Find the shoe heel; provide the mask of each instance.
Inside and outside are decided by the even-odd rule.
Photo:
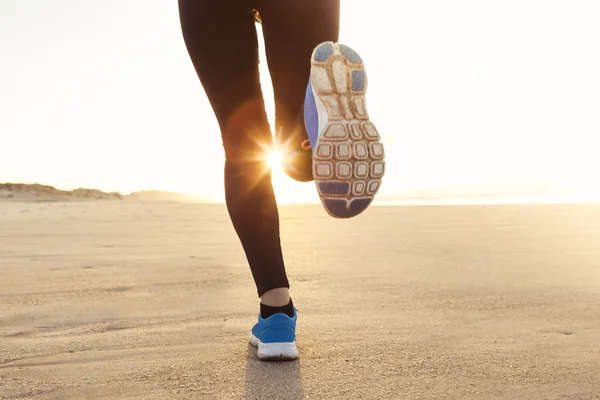
[[[259,343],[257,354],[258,358],[265,361],[288,360],[293,360],[298,359],[299,355],[295,342],[286,342],[282,343]]]

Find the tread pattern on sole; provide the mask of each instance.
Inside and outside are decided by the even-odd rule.
[[[311,60],[311,80],[315,97],[325,109],[327,114],[327,122],[322,128],[313,153],[313,173],[319,194],[325,208],[330,215],[339,218],[350,218],[362,212],[369,206],[380,187],[382,178],[385,172],[385,152],[375,125],[370,121],[366,106],[365,95],[367,88],[367,76],[362,59],[356,52],[347,46],[325,41],[314,50]]]

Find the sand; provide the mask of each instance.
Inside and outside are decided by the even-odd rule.
[[[285,206],[281,209],[283,245],[295,303],[299,310],[298,345],[301,357],[298,362],[262,363],[246,340],[259,308],[255,290],[243,253],[222,205],[102,201],[65,203],[0,203],[0,398],[56,399],[307,399],[600,399],[600,205],[396,207],[374,207],[355,220],[331,220],[319,206]]]

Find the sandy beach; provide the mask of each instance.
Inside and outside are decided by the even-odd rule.
[[[600,205],[373,207],[355,220],[331,220],[319,206],[281,206],[282,241],[295,304],[299,311],[298,344],[301,359],[297,362],[261,363],[246,340],[259,308],[251,273],[223,205],[114,201],[62,203],[0,202],[0,398],[65,399],[526,399],[600,399]]]

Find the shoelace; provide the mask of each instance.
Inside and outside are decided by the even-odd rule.
[[[304,150],[310,150],[311,148],[310,140],[308,138],[301,143],[301,148]]]

